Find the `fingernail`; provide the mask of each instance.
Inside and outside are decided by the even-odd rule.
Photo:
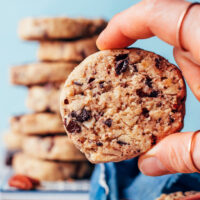
[[[154,156],[149,156],[151,157],[144,158],[140,163],[140,169],[143,174],[150,176],[157,176],[169,173],[169,172],[163,164]]]

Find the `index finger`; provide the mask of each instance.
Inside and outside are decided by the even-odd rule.
[[[107,27],[98,38],[97,43],[98,47],[102,49],[123,48],[133,43],[138,39],[144,39],[149,37],[156,36],[168,43],[174,46],[178,46],[178,42],[176,40],[176,36],[178,20],[180,16],[190,3],[182,0],[145,0],[135,5],[115,16],[110,22]],[[200,41],[197,32],[198,30],[200,34],[200,30],[199,26],[194,29],[194,26],[198,26],[200,19],[200,14],[196,14],[196,18],[189,12],[183,24],[181,32],[182,39],[182,43],[185,48],[193,51],[195,55],[200,61],[199,49],[200,51]],[[200,5],[191,9],[192,10],[197,10],[196,13],[199,13]],[[189,27],[187,26],[189,25],[193,27],[192,31],[188,31]]]

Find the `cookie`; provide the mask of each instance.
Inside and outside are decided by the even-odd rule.
[[[3,136],[4,142],[4,143],[7,149],[13,151],[20,150],[22,146],[22,141],[23,143],[24,136],[17,133],[15,133],[11,131],[8,131],[4,133],[4,138]]]
[[[72,41],[44,41],[40,42],[40,45],[38,51],[38,59],[42,61],[74,61],[79,62],[91,54],[92,54],[98,51],[96,46],[96,42],[97,36],[93,36],[95,37]]]
[[[15,173],[29,176],[30,177],[35,178],[41,181],[51,181],[66,180],[72,178],[80,179],[83,178],[88,178],[91,173],[92,169],[88,162],[59,162],[42,160],[31,157],[23,153],[19,153],[14,156],[13,161],[13,168],[15,172]]]
[[[26,85],[26,86],[38,84],[43,84],[47,82],[60,82],[65,80],[70,73],[77,65],[77,63],[71,62],[43,62],[39,63],[35,63],[22,65],[20,66],[12,67],[10,73],[10,79],[12,84],[19,85]]]
[[[27,135],[39,135],[56,134],[60,134],[64,133],[64,129],[63,124],[61,118],[59,114],[47,113],[36,113],[32,114],[28,114],[19,116],[15,116],[10,119],[11,130],[14,132],[16,132]]]
[[[41,86],[37,85],[35,86],[29,87],[28,91],[28,95],[26,100],[26,104],[28,108],[36,112],[42,112],[49,111],[59,113],[59,105],[60,91],[63,84],[61,83],[48,83],[46,84]]]
[[[74,69],[68,78],[62,91],[61,98],[61,111],[66,130],[69,136],[75,144],[86,156],[92,163],[119,161],[132,158],[150,149],[154,144],[167,135],[180,131],[183,125],[186,91],[183,78],[178,68],[162,57],[153,53],[139,49],[120,49],[118,50],[108,50],[99,52],[90,56]]]
[[[19,25],[18,33],[20,37],[21,38],[25,40],[41,40],[62,39],[70,39],[83,37],[87,37],[101,32],[105,27],[107,23],[102,19],[94,19],[76,18],[60,17],[52,18],[48,17],[50,18],[27,18],[22,20]]]
[[[163,194],[158,198],[155,200],[199,200],[200,198],[200,192],[192,191],[188,191],[190,192],[177,192],[169,194]]]
[[[86,160],[85,156],[77,149],[69,138],[65,135],[63,136],[46,136],[48,137],[31,136],[25,137],[22,147],[23,151],[24,152],[28,155],[38,158],[49,160],[66,161],[81,161]]]

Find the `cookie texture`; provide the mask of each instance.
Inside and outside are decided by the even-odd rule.
[[[40,42],[40,45],[38,51],[38,59],[44,61],[74,61],[79,62],[91,54],[92,54],[98,51],[98,50],[96,46],[96,42],[97,36],[93,36],[95,37],[71,41],[44,41]]]
[[[47,113],[36,113],[32,114],[28,114],[19,116],[15,116],[10,119],[11,130],[14,132],[16,132],[27,135],[37,135],[56,134],[60,134],[64,133],[64,129],[63,124],[61,118],[59,114]]]
[[[93,19],[75,18],[63,17],[47,18],[43,17],[45,18],[26,18],[22,20],[21,21],[19,25],[18,33],[20,37],[21,38],[25,40],[39,40],[70,39],[84,37],[92,36],[92,35],[100,33],[105,27],[107,23],[106,22],[105,20],[101,19]]]
[[[44,85],[38,85],[30,87],[29,87],[28,91],[28,95],[26,100],[26,104],[28,108],[36,112],[42,112],[49,111],[59,113],[60,109],[59,108],[59,101],[61,88],[63,85],[63,83],[48,83]]]
[[[30,177],[35,178],[42,181],[53,181],[64,180],[72,178],[79,179],[83,178],[87,178],[91,174],[92,168],[88,163],[89,162],[57,162],[42,160],[34,158],[31,157],[23,153],[19,153],[14,156],[13,161],[13,168],[15,172],[15,173],[20,174],[26,175]]]
[[[25,138],[22,145],[23,152],[24,152],[28,155],[32,156],[36,158],[44,159],[48,160],[67,161],[82,161],[86,160],[85,156],[77,149],[69,138],[65,135],[61,136],[46,136],[48,137],[31,136],[25,137]]]
[[[24,136],[18,133],[13,132],[9,130],[10,131],[7,131],[5,132],[3,137],[5,146],[6,146],[6,149],[13,151],[20,150],[22,148],[22,144],[23,142]]]
[[[163,194],[158,198],[155,200],[196,200],[200,199],[200,192],[194,191],[191,191],[187,192],[177,192],[169,194]]]
[[[64,81],[71,72],[77,65],[77,63],[71,62],[44,62],[40,63],[35,63],[22,65],[20,66],[12,67],[10,73],[10,79],[12,84],[19,85],[24,85],[28,86],[31,85],[44,84],[47,82],[59,82]]]
[[[118,50],[108,50],[99,52],[90,56],[74,69],[68,78],[62,91],[61,98],[61,112],[67,133],[74,143],[86,156],[93,163],[125,160],[137,156],[151,148],[154,144],[167,135],[180,131],[183,125],[186,92],[183,78],[178,68],[159,55],[139,49],[120,49]]]

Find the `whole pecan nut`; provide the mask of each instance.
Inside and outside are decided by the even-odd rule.
[[[36,187],[40,185],[40,182],[36,179],[34,179],[24,175],[15,175],[10,178],[8,183],[10,187],[14,187],[21,190],[31,190],[36,188]]]

